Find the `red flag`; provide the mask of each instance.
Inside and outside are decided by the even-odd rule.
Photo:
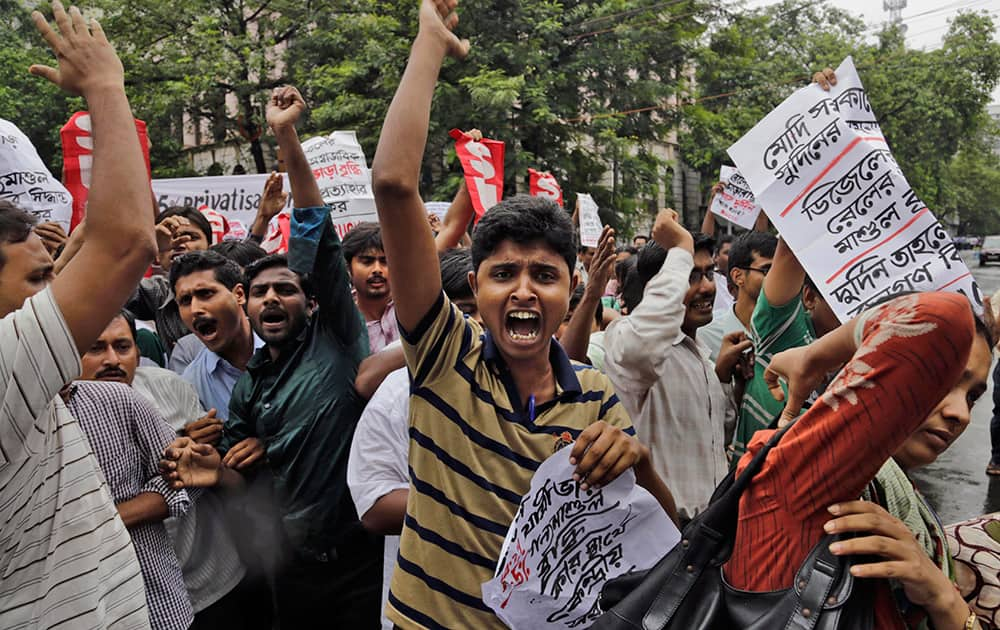
[[[216,244],[222,242],[224,236],[228,231],[229,228],[227,220],[219,213],[205,204],[201,204],[197,209],[208,220],[212,230],[212,244]]]
[[[71,231],[83,220],[91,181],[93,145],[91,134],[91,120],[88,112],[76,112],[62,128],[60,133],[62,143],[64,163],[63,168],[63,183],[73,197],[73,207],[71,223]],[[149,145],[146,124],[136,118],[135,123],[147,170],[147,176],[151,178],[149,155]]]
[[[476,215],[476,223],[487,210],[498,203],[503,198],[504,164],[504,142],[484,138],[481,142],[473,141],[458,129],[453,129],[449,135],[456,140],[456,151],[461,162]]]
[[[269,225],[267,233],[262,241],[261,246],[268,254],[287,252],[290,235],[290,213],[283,212],[278,215],[276,222],[274,219]]]
[[[533,169],[529,168],[529,191],[531,196],[536,196],[549,198],[555,202],[561,207],[563,206],[563,196],[561,188],[557,181],[551,173],[545,172],[540,172]]]

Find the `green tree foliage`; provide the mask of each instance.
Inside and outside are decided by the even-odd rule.
[[[851,53],[891,149],[915,191],[940,217],[953,210],[962,215],[964,208],[954,205],[962,197],[947,187],[955,184],[955,161],[987,160],[990,152],[977,150],[983,143],[976,140],[984,131],[984,109],[1000,79],[1000,46],[995,37],[995,26],[988,14],[961,13],[952,20],[941,48],[931,51],[909,50],[901,33],[893,28],[880,33],[874,41],[866,41],[864,27],[858,20],[825,4],[789,0],[762,10],[731,15],[708,38],[704,47],[696,53],[698,82],[693,104],[684,107],[681,140],[683,159],[701,171],[708,186],[714,181],[722,164],[729,162],[725,150],[793,91],[808,82],[813,72],[827,66],[834,67]]]
[[[36,33],[28,11],[18,0],[0,0],[0,39],[3,43],[0,47],[0,117],[16,124],[35,144],[41,157],[56,176],[60,176],[62,163],[59,132],[72,113],[82,107],[82,99],[70,97],[48,82],[28,73],[29,66],[36,63],[53,65],[55,60],[45,43]]]
[[[671,116],[649,111],[626,116],[608,115],[664,102],[676,93],[679,75],[709,13],[708,4],[690,0],[651,3],[647,0],[469,0],[462,3],[459,32],[473,42],[469,59],[445,65],[435,99],[424,166],[423,192],[427,197],[446,198],[457,188],[459,172],[447,133],[450,128],[479,128],[488,136],[507,142],[505,193],[526,192],[528,167],[553,171],[567,192],[591,191],[603,208],[615,208],[622,217],[606,213],[612,224],[627,220],[632,211],[656,199],[665,171],[664,161],[655,157],[653,146],[666,141],[677,121]],[[356,128],[367,152],[373,151],[386,109],[400,78],[417,23],[413,3],[394,0],[357,0],[351,13],[326,12],[316,15],[316,28],[308,39],[299,39],[290,52],[289,71],[316,105],[311,123],[318,132],[338,128]],[[601,178],[609,168],[615,173],[610,186],[601,186]]]
[[[954,158],[948,163],[942,177],[942,201],[939,208],[940,216],[957,221],[958,234],[971,235],[1000,234],[1000,156],[997,152],[1000,147],[1000,131],[997,124],[984,116],[978,134],[963,142]]]
[[[237,139],[249,143],[256,172],[266,172],[272,165],[266,162],[262,145],[264,134],[264,105],[272,89],[286,82],[284,75],[285,51],[294,38],[305,32],[319,7],[317,2],[296,0],[184,0],[176,2],[153,0],[97,0],[105,30],[116,46],[126,66],[129,94],[138,117],[146,119],[154,131],[152,161],[156,175],[172,174],[185,170],[179,142],[185,118],[192,123],[206,122],[210,131],[209,143]]]

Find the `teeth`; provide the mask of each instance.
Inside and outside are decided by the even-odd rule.
[[[537,314],[529,312],[523,311],[515,311],[510,313],[509,312],[509,316],[517,319],[522,319],[526,320],[531,319],[537,319]]]
[[[522,334],[514,332],[515,331],[508,330],[508,333],[513,340],[518,341],[532,341],[536,339],[538,335],[536,331],[528,334]]]

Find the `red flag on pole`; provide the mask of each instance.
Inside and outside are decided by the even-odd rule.
[[[536,196],[549,198],[555,202],[561,207],[564,205],[562,191],[560,186],[552,174],[548,172],[541,172],[529,167],[529,191],[531,196]]]
[[[457,129],[453,129],[449,135],[456,140],[456,151],[462,165],[466,182],[476,214],[476,223],[487,210],[498,203],[503,198],[504,166],[504,142],[485,138],[477,143]]]
[[[91,120],[88,112],[76,112],[60,130],[64,160],[63,171],[63,183],[73,197],[73,207],[71,223],[71,231],[84,219],[91,178],[91,172],[93,157],[93,142],[91,134]],[[151,178],[149,155],[149,144],[146,125],[143,121],[136,119],[135,123],[147,170],[147,176]],[[150,197],[152,201],[152,191]]]

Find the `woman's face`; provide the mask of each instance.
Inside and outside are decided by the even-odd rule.
[[[923,423],[894,454],[894,458],[904,471],[928,465],[936,460],[965,430],[971,420],[971,410],[975,403],[987,389],[987,382],[992,358],[991,349],[984,338],[977,334],[971,350],[966,368],[957,384],[940,402]]]

